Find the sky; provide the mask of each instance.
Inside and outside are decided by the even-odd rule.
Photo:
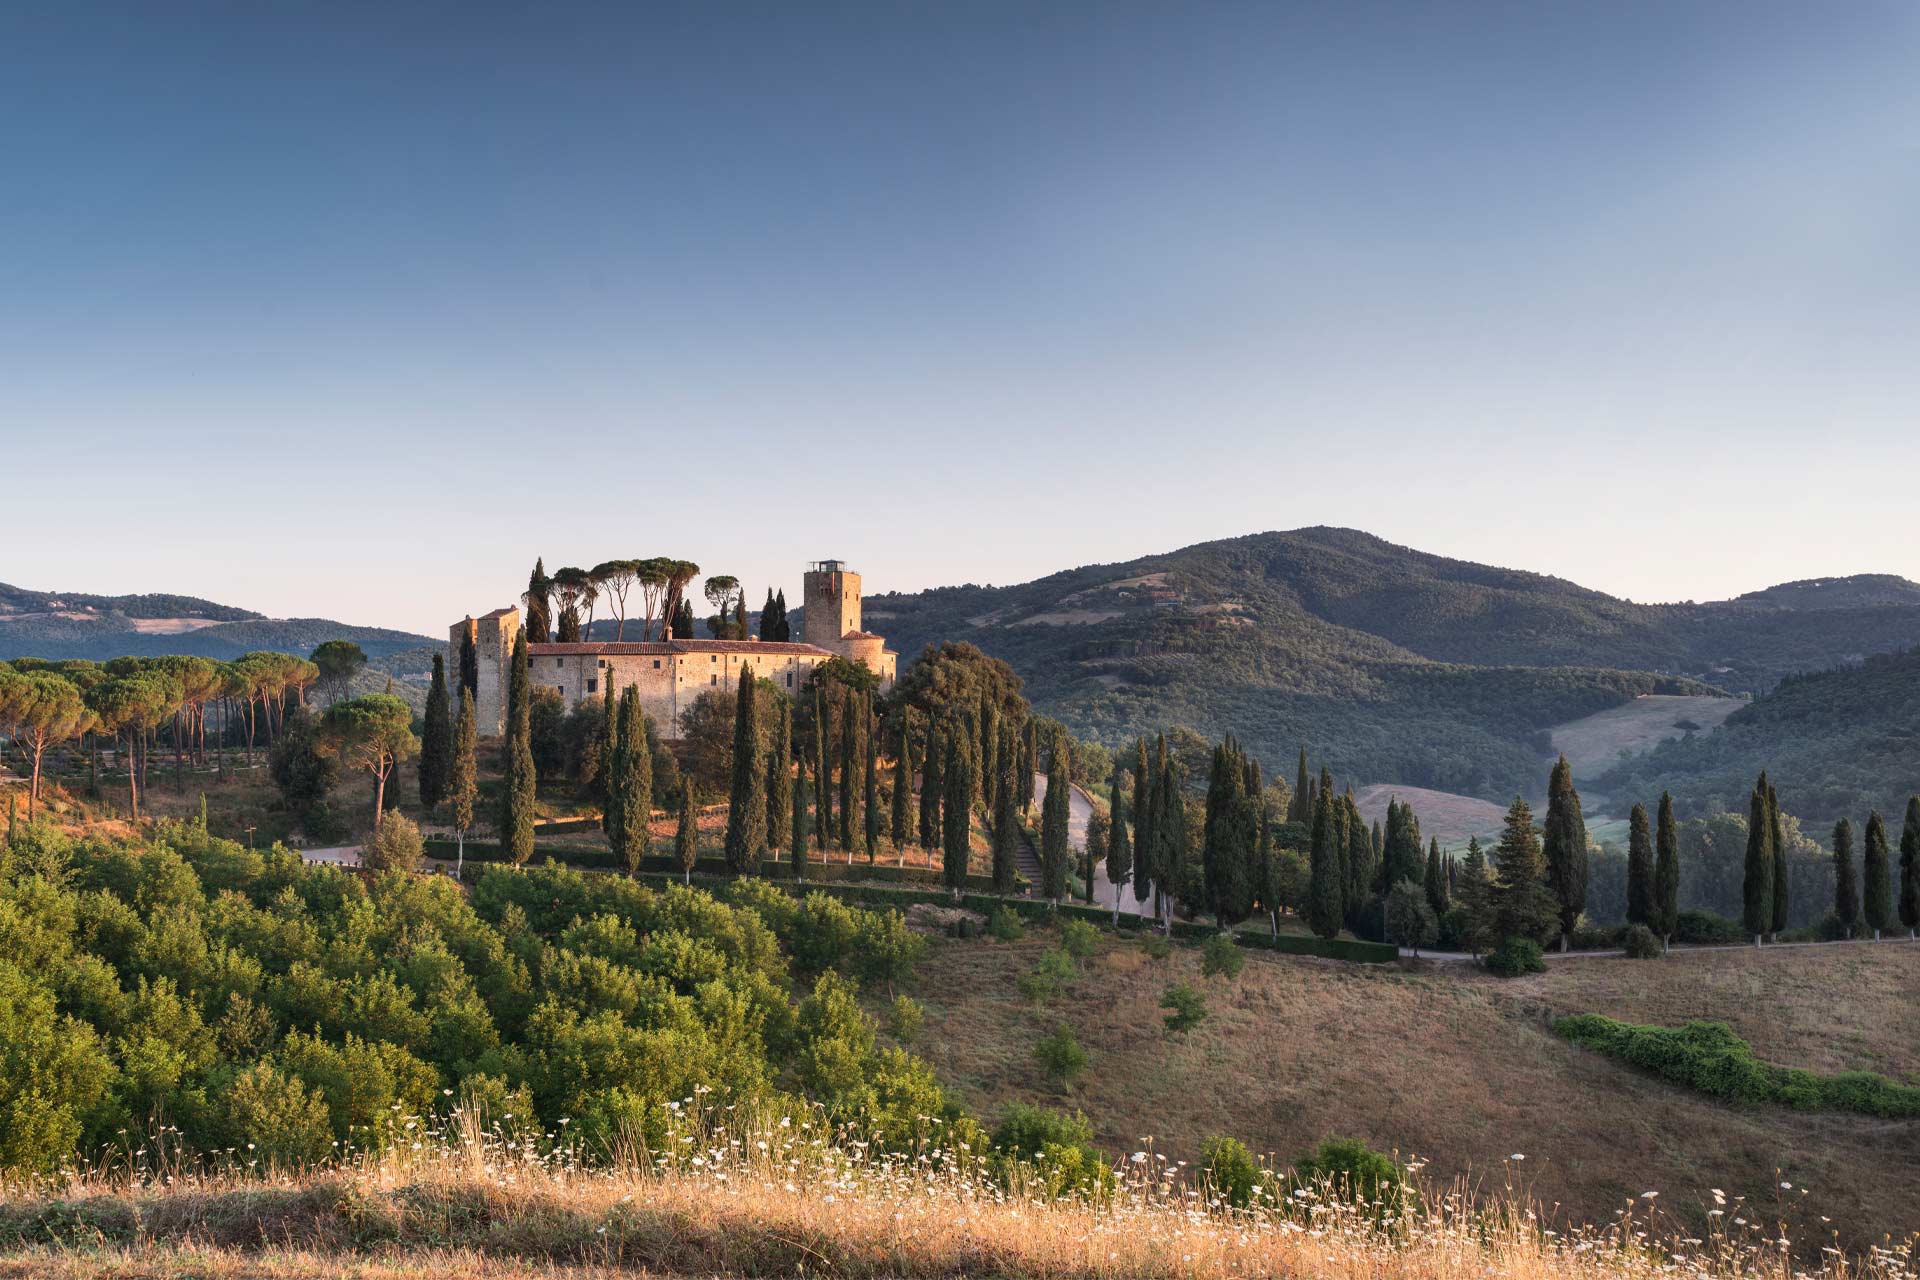
[[[1912,3],[1082,3],[220,4],[23,0],[0,8],[0,579],[40,590],[187,592],[281,616],[321,616],[430,633],[514,598],[531,568],[669,554],[797,598],[806,560],[848,559],[873,593],[961,582],[1002,583],[1266,529],[1343,524],[1436,553],[1548,572],[1641,601],[1719,598],[1791,578],[1920,568],[1920,11]]]

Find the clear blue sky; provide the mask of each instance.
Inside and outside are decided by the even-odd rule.
[[[868,590],[1004,581],[1261,529],[1340,523],[1439,552],[1552,572],[1638,599],[1710,598],[1817,573],[1920,571],[1920,7],[1909,3],[1075,4],[104,4],[27,0],[0,9],[0,429],[6,478],[0,578],[35,588],[186,591],[260,609],[430,630],[512,598],[536,553],[549,565],[668,553],[796,594],[803,559],[839,555],[866,571]]]

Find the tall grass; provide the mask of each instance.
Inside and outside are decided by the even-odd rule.
[[[1422,1186],[1417,1161],[1409,1167],[1411,1190],[1387,1203],[1352,1203],[1328,1185],[1263,1196],[1245,1209],[1149,1149],[1120,1161],[1112,1191],[1087,1199],[1050,1199],[1044,1163],[995,1175],[977,1152],[943,1149],[936,1139],[913,1151],[881,1152],[859,1129],[831,1129],[814,1114],[750,1113],[684,1101],[656,1144],[631,1136],[608,1151],[583,1152],[560,1128],[537,1133],[460,1109],[435,1122],[416,1117],[418,1140],[311,1171],[250,1167],[239,1152],[211,1163],[145,1155],[0,1192],[0,1260],[65,1274],[175,1273],[279,1276],[340,1269],[340,1259],[406,1264],[406,1274],[478,1274],[507,1260],[704,1275],[1163,1277],[1263,1275],[1448,1280],[1455,1278],[1817,1277],[1915,1280],[1915,1239],[1849,1258],[1817,1236],[1796,1246],[1792,1234],[1805,1214],[1790,1187],[1765,1208],[1722,1197],[1705,1236],[1684,1235],[1650,1195],[1627,1202],[1608,1224],[1566,1226],[1530,1198],[1516,1155],[1499,1187]]]

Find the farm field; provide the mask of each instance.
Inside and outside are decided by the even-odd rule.
[[[1646,694],[1621,705],[1558,726],[1551,730],[1553,750],[1566,755],[1578,782],[1592,780],[1619,762],[1621,754],[1636,755],[1667,739],[1681,737],[1685,732],[1708,733],[1748,702],[1742,698]]]

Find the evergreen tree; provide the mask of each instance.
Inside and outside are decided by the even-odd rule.
[[[926,735],[925,757],[921,764],[922,777],[918,816],[919,845],[930,852],[941,844],[943,827],[941,822],[940,801],[944,786],[944,764],[939,751],[941,726],[937,720],[930,720]]]
[[[777,704],[773,736],[767,760],[767,842],[769,851],[776,852],[785,842],[790,830],[790,811],[793,800],[792,787],[792,723],[791,704],[783,695],[773,699]]]
[[[832,731],[827,702],[820,686],[816,684],[814,693],[815,709],[815,757],[813,769],[815,802],[814,831],[816,845],[824,863],[833,833],[831,750]]]
[[[870,706],[863,701],[861,717],[861,736],[863,741],[864,757],[862,772],[864,787],[862,811],[864,819],[864,850],[867,861],[872,864],[876,858],[879,844],[882,813],[880,804],[879,771],[876,736]]]
[[[906,719],[907,713],[903,711],[901,728],[896,745],[896,751],[891,808],[890,835],[896,849],[901,850],[903,861],[905,848],[909,842],[913,819],[913,781],[915,770],[911,754],[911,736]]]
[[[453,730],[451,704],[445,673],[444,655],[436,653],[432,661],[432,677],[426,705],[418,766],[420,802],[429,811],[437,809],[446,793],[450,778]]]
[[[1653,875],[1653,852],[1647,812],[1642,804],[1634,804],[1630,814],[1629,846],[1627,872],[1627,919],[1630,924],[1650,925],[1655,915]]]
[[[602,701],[601,745],[597,787],[603,806],[601,820],[602,831],[611,837],[612,831],[611,811],[613,800],[613,759],[619,742],[618,727],[619,716],[613,680],[609,677],[604,682]]]
[[[1356,921],[1364,908],[1378,871],[1374,858],[1371,837],[1352,792],[1348,791],[1341,799],[1346,821],[1345,890],[1344,896],[1349,920]]]
[[[1750,795],[1748,833],[1743,881],[1743,922],[1745,930],[1754,937],[1755,945],[1760,945],[1771,925],[1773,896],[1771,883],[1774,861],[1771,846],[1771,825],[1767,802],[1768,784],[1764,771]]]
[[[1022,815],[1031,812],[1035,796],[1035,776],[1038,771],[1038,722],[1030,716],[1025,723],[1022,736],[1021,764],[1016,779]]]
[[[1589,877],[1587,835],[1579,794],[1574,786],[1570,765],[1563,753],[1551,772],[1548,790],[1548,811],[1543,827],[1543,846],[1548,868],[1548,882],[1559,904],[1560,950],[1568,950],[1570,937],[1585,906]]]
[[[1041,846],[1042,896],[1056,903],[1066,894],[1069,864],[1069,839],[1070,801],[1065,747],[1057,734],[1051,746],[1047,791],[1042,804]]]
[[[1437,920],[1449,910],[1449,886],[1436,837],[1430,845],[1426,867],[1424,889],[1426,900]]]
[[[1843,817],[1835,824],[1832,837],[1832,847],[1835,875],[1835,894],[1834,911],[1844,937],[1852,937],[1861,922],[1862,908],[1860,893],[1853,860],[1853,830],[1850,820]]]
[[[971,797],[973,789],[967,754],[955,737],[945,744],[945,771],[942,817],[943,881],[956,895],[965,887],[970,853]]]
[[[506,713],[505,775],[498,820],[502,852],[514,866],[523,866],[532,855],[536,796],[536,772],[531,748],[530,697],[526,632],[517,635],[511,660]]]
[[[623,692],[619,705],[620,724],[613,771],[611,809],[616,816],[610,833],[615,853],[631,875],[636,874],[649,849],[652,800],[652,754],[648,744],[644,717],[636,687],[630,684]]]
[[[530,576],[527,592],[522,598],[526,611],[524,629],[530,643],[547,643],[552,625],[551,600],[552,582],[544,570],[542,559],[538,558]]]
[[[787,603],[784,596],[784,588],[776,593],[775,603],[777,616],[777,633],[773,638],[781,642],[790,642],[792,637]]]
[[[1114,922],[1117,928],[1122,895],[1132,876],[1132,853],[1124,804],[1126,773],[1116,759],[1110,784],[1108,840],[1106,855],[1107,878],[1115,886],[1114,905]]]
[[[444,798],[449,806],[449,815],[456,831],[457,843],[456,877],[464,863],[464,835],[473,822],[477,791],[476,741],[477,730],[472,691],[462,688],[461,693],[460,712],[455,724],[450,755],[448,787]]]
[[[777,616],[773,593],[770,587],[759,616],[756,635],[760,641],[776,641]]]
[[[804,880],[806,864],[809,858],[809,833],[808,819],[810,802],[806,754],[802,751],[795,761],[794,793],[791,808],[791,873],[796,879]]]
[[[1137,739],[1136,744],[1132,799],[1133,843],[1135,854],[1133,884],[1136,903],[1144,903],[1151,897],[1153,880],[1151,816],[1151,785],[1145,739]]]
[[[1308,769],[1307,750],[1303,743],[1299,752],[1297,778],[1286,815],[1286,822],[1306,824],[1312,821],[1313,814],[1310,808],[1312,784]]]
[[[1559,925],[1560,903],[1547,881],[1548,870],[1539,829],[1534,823],[1531,808],[1517,795],[1505,819],[1502,838],[1496,851],[1497,875],[1494,888],[1496,928],[1499,938],[1522,937],[1543,945],[1553,937]]]
[[[1189,831],[1188,816],[1175,765],[1164,749],[1156,749],[1158,783],[1152,788],[1154,811],[1152,865],[1155,869],[1157,895],[1164,931],[1171,934],[1174,899],[1190,900],[1199,890],[1189,880]]]
[[[733,761],[724,849],[728,869],[737,875],[746,875],[755,860],[763,855],[766,843],[766,803],[763,766],[758,757],[758,683],[750,669],[743,664],[737,685]]]
[[[1384,894],[1394,884],[1408,879],[1417,883],[1424,880],[1424,850],[1417,818],[1410,805],[1396,800],[1390,800],[1384,836],[1384,863],[1374,884],[1375,891]]]
[[[1497,920],[1495,905],[1495,886],[1483,851],[1476,838],[1470,838],[1464,861],[1460,868],[1454,895],[1466,921],[1465,935],[1461,940],[1475,956],[1490,948],[1496,940]]]
[[[846,696],[841,718],[838,840],[850,863],[861,828],[859,809],[863,789],[860,779],[862,756],[860,748],[858,723],[863,717],[858,695],[849,692]]]
[[[1910,940],[1920,928],[1920,795],[1910,797],[1905,811],[1900,848],[1900,882],[1898,900],[1898,919],[1908,929]]]
[[[691,872],[697,864],[698,852],[698,835],[693,788],[691,780],[683,780],[679,789],[678,800],[678,819],[674,841],[674,847],[676,859],[683,872],[683,883],[690,883]]]
[[[1776,936],[1788,927],[1790,880],[1787,865],[1786,842],[1776,790],[1770,784],[1767,794],[1769,841],[1773,859],[1771,882],[1771,932]]]
[[[1017,766],[1010,762],[995,790],[996,794],[993,822],[993,839],[992,876],[994,893],[1004,896],[1012,893],[1016,882],[1019,844],[1023,838],[1017,807],[1017,787],[1012,776]]]
[[[1331,939],[1339,933],[1344,920],[1344,890],[1341,860],[1334,846],[1335,835],[1334,801],[1330,788],[1322,787],[1316,791],[1310,851],[1310,877],[1306,915],[1308,925],[1317,936]]]
[[[1870,812],[1865,834],[1863,864],[1863,902],[1865,922],[1873,930],[1875,940],[1879,939],[1883,930],[1890,929],[1894,922],[1890,872],[1889,844],[1883,820],[1878,810]]]
[[[468,627],[463,629],[459,665],[459,675],[461,687],[471,696],[478,697],[478,659],[472,631],[472,619],[468,618]]]
[[[732,631],[734,638],[744,640],[748,637],[748,625],[744,590],[736,600]]]
[[[1657,817],[1656,860],[1652,898],[1652,914],[1648,922],[1650,928],[1666,942],[1678,926],[1678,889],[1680,879],[1677,825],[1671,793],[1663,793]]]
[[[977,757],[980,763],[979,780],[982,791],[982,804],[991,805],[994,799],[992,791],[1002,777],[998,755],[1000,743],[999,718],[992,699],[984,694],[981,702],[979,751]]]

